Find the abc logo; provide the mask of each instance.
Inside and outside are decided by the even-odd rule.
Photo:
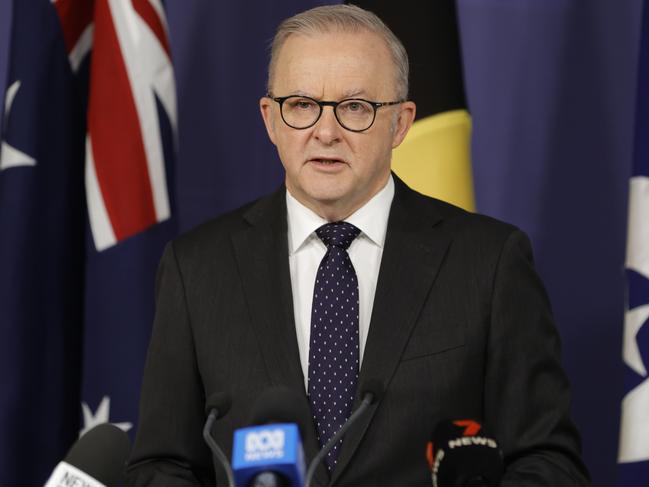
[[[273,450],[281,450],[284,448],[285,440],[285,432],[280,429],[276,429],[272,430],[268,429],[263,431],[252,432],[247,435],[245,439],[245,449],[246,453],[266,452]]]

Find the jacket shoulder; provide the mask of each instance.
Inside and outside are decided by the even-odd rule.
[[[232,235],[246,230],[256,218],[273,217],[281,206],[283,191],[279,190],[275,192],[248,203],[236,209],[213,218],[185,232],[173,240],[171,244],[177,254],[186,255],[193,255],[207,251],[212,252],[230,244]]]
[[[422,215],[428,220],[444,226],[456,237],[477,238],[481,240],[490,239],[501,240],[506,239],[513,233],[521,232],[516,226],[483,214],[471,212],[447,202],[421,194],[413,190],[409,190],[406,203],[413,211]]]

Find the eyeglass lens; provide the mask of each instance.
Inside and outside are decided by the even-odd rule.
[[[282,105],[282,114],[285,122],[292,127],[300,129],[309,127],[316,123],[321,113],[321,109],[316,101],[306,97],[293,96],[286,99]],[[335,108],[335,114],[340,124],[345,128],[356,131],[361,131],[370,127],[374,118],[374,107],[369,103],[363,100],[350,99],[339,103]]]

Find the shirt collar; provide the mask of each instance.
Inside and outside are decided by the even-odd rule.
[[[361,230],[361,234],[368,238],[379,247],[383,247],[386,235],[389,213],[395,190],[392,175],[390,175],[387,184],[363,206],[343,221],[345,221],[354,225]],[[286,194],[287,216],[288,221],[289,253],[291,255],[301,248],[308,239],[315,235],[315,230],[328,222],[305,206],[292,196],[287,188]]]

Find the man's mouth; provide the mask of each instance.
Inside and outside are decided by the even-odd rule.
[[[327,165],[344,164],[344,161],[340,159],[332,158],[313,158],[308,160],[310,161],[308,162],[313,162],[319,164]]]

